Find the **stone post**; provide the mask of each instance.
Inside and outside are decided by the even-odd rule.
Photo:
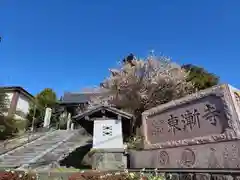
[[[71,123],[71,130],[74,130],[74,123]]]
[[[68,113],[67,122],[67,129],[68,131],[71,127],[71,113]]]
[[[46,108],[45,112],[44,123],[43,127],[45,128],[49,128],[51,116],[52,114],[52,109],[50,108]]]

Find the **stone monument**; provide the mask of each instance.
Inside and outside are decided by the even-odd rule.
[[[132,115],[112,107],[104,105],[93,107],[87,111],[74,117],[75,122],[81,124],[83,128],[89,126],[89,122],[93,122],[93,140],[92,153],[93,161],[92,168],[100,170],[114,170],[123,169],[127,167],[127,158],[125,155],[125,151],[123,143],[123,136],[130,135],[130,123],[133,116]]]
[[[144,148],[146,150],[141,151],[137,151],[131,154],[131,168],[240,168],[240,96],[240,91],[229,85],[225,84],[216,86],[159,106],[146,111],[142,114],[143,122],[143,132],[145,137]]]
[[[124,155],[123,137],[122,130],[122,124],[121,119],[110,119],[104,118],[102,119],[94,120],[93,144],[93,146],[92,150],[95,151],[94,158],[94,162],[93,166],[95,169],[102,170],[111,170],[122,169],[126,168],[126,158]]]

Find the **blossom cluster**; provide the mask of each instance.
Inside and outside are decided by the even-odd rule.
[[[71,180],[164,180],[166,179],[164,174],[158,174],[157,171],[153,174],[151,174],[147,173],[142,170],[141,172],[130,172],[127,170],[122,171],[124,172],[100,172],[102,171],[85,172],[77,173],[73,175],[68,179]]]
[[[157,170],[157,168],[153,174],[148,173],[145,169],[143,169],[139,172],[130,172],[126,169],[123,171],[114,172],[108,171],[108,172],[93,170],[80,171],[76,173],[74,173],[67,179],[70,180],[164,180],[166,179],[164,174],[158,174]],[[41,180],[41,178],[40,177],[36,171],[22,171],[7,170],[0,172],[0,180]],[[61,174],[59,174],[59,177],[55,177],[54,180],[63,180]],[[52,177],[50,177],[50,170],[48,174],[49,176],[49,180],[52,180]],[[64,173],[64,170],[63,172],[60,173]]]
[[[163,174],[159,174],[156,172],[152,175],[144,172],[144,169],[140,172],[130,172],[127,170],[122,171],[124,172],[103,172],[99,171],[91,170],[89,171],[81,171],[77,173],[72,174],[69,178],[68,180],[165,180],[165,175]],[[0,172],[0,180],[41,180],[36,172],[25,171],[21,171],[5,170],[7,171]],[[61,176],[57,177],[55,177],[54,180],[62,180]],[[52,180],[50,177],[49,178]]]
[[[0,172],[0,180],[37,180],[38,178],[38,174],[34,172],[28,171],[20,171],[8,170],[7,168],[7,170]]]
[[[142,109],[145,110],[167,102],[184,96],[193,92],[194,91],[193,84],[187,80],[188,74],[181,66],[173,62],[168,58],[164,56],[149,56],[145,59],[138,59],[136,58],[130,61],[122,63],[120,67],[114,69],[110,69],[110,74],[101,85],[103,93],[102,96],[93,97],[90,103],[95,104],[105,103],[107,102],[130,112],[134,112],[138,109]]]

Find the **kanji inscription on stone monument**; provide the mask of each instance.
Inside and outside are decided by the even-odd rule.
[[[225,114],[223,112],[223,107],[220,98],[212,96],[207,97],[192,103],[180,106],[175,109],[174,108],[153,116],[150,116],[147,121],[147,125],[148,139],[151,143],[156,143],[163,142],[167,140],[178,140],[200,136],[203,136],[216,133],[218,134],[222,132],[222,127],[221,120],[225,118]]]

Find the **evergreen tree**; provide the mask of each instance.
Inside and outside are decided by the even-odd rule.
[[[196,89],[198,90],[202,90],[213,86],[218,84],[219,82],[219,77],[218,77],[214,74],[213,73],[209,73],[208,71],[201,67],[196,66],[191,64],[185,64],[187,65],[183,65],[182,68],[189,72],[188,79],[188,81],[191,81]]]

